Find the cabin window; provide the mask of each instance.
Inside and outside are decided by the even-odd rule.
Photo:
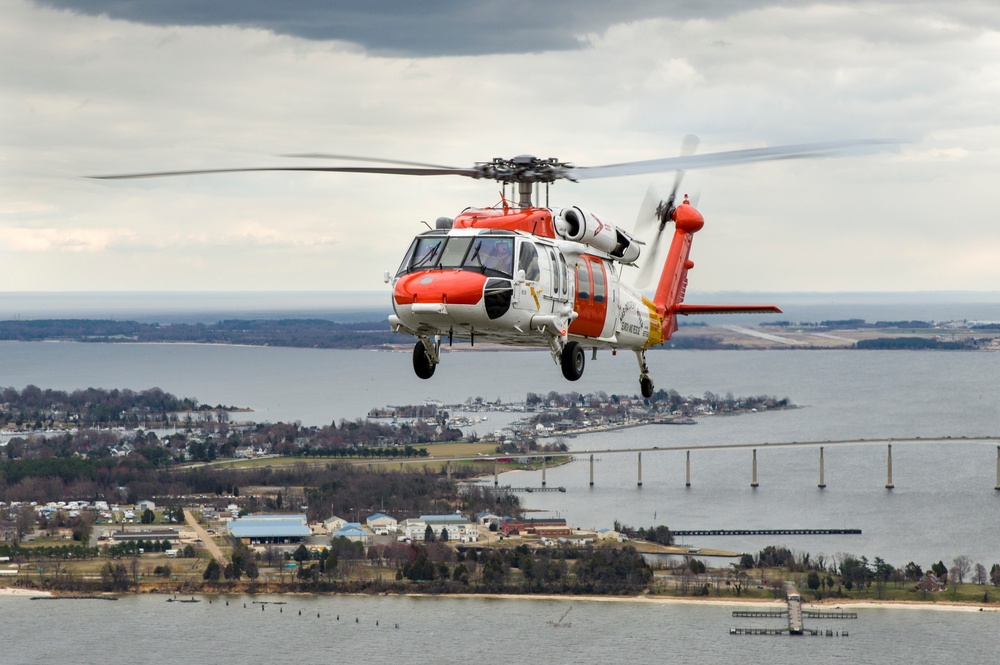
[[[539,280],[540,276],[539,261],[538,253],[535,247],[532,243],[526,241],[521,243],[519,252],[518,263],[518,270],[524,270],[525,280],[534,282]]]
[[[551,286],[553,296],[558,296],[563,288],[559,266],[554,250],[552,248],[548,248],[548,253],[551,269]]]
[[[590,299],[590,278],[586,260],[577,265],[576,277],[577,281],[577,298],[582,301]]]
[[[603,262],[599,261],[590,261],[593,274],[593,298],[595,303],[604,303],[606,296],[606,281]]]
[[[559,256],[559,269],[560,275],[559,279],[561,288],[560,289],[564,298],[568,295],[569,291],[568,274],[568,269],[564,255],[560,251]]]

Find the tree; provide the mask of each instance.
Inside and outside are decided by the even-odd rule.
[[[222,570],[218,562],[212,558],[203,574],[203,579],[207,581],[216,582],[219,580],[222,574]]]
[[[425,530],[425,536],[424,538],[425,542],[435,542],[436,538],[433,528],[428,524]]]
[[[911,560],[906,565],[903,572],[906,579],[913,582],[916,582],[923,578],[924,574],[922,568]]]
[[[155,514],[150,508],[146,508],[143,512],[139,521],[143,524],[152,524],[155,520]]]
[[[987,571],[984,565],[980,563],[976,563],[974,567],[972,581],[978,585],[986,585],[989,578]]]
[[[816,570],[810,572],[807,578],[807,584],[809,589],[814,592],[817,598],[821,597],[818,591],[821,585],[821,581],[820,576]]]
[[[293,559],[300,564],[311,559],[311,555],[308,549],[304,544],[300,544],[298,548],[297,547],[292,556]]]
[[[15,522],[18,542],[32,531],[36,518],[36,513],[34,509],[31,505],[24,503],[17,510]]]
[[[246,575],[250,580],[254,580],[258,579],[259,575],[259,570],[256,562],[254,559],[250,559],[244,566],[244,571]]]
[[[991,566],[990,573],[990,582],[995,586],[1000,586],[1000,564],[995,563]]]
[[[448,531],[446,527],[442,527],[441,533],[440,534],[440,538],[441,542],[445,543],[449,541],[449,535]]]
[[[960,555],[953,559],[953,569],[958,577],[957,583],[963,583],[965,578],[972,571],[972,561],[967,555]]]
[[[892,575],[895,569],[892,565],[887,563],[880,557],[874,558],[874,569],[873,574],[876,584],[877,597],[881,599],[885,585]]]

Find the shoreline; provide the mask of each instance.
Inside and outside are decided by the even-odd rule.
[[[383,597],[388,596],[422,598],[545,601],[553,601],[613,603],[632,603],[652,605],[704,605],[726,607],[745,607],[749,606],[781,608],[787,607],[785,601],[772,599],[653,596],[648,595],[622,596],[535,594],[486,594],[466,593],[444,594],[416,593],[387,593],[373,594],[353,593],[267,592],[252,594],[242,591],[215,591],[199,590],[185,594],[205,596],[306,596],[319,597],[324,596]],[[803,610],[815,611],[871,609],[894,609],[961,612],[1000,612],[1000,605],[989,606],[981,603],[939,602],[915,602],[911,601],[830,599],[825,601],[803,601]],[[45,590],[26,589],[18,587],[0,587],[0,596],[35,597],[39,596],[56,597],[72,597],[77,594],[60,594]],[[113,596],[150,595],[174,594],[173,591],[149,590],[104,595]]]

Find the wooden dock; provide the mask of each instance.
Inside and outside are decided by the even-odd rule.
[[[845,612],[841,611],[835,612],[805,610],[805,618],[826,619],[857,619],[858,617],[857,613],[853,612]]]
[[[805,628],[803,624],[803,617],[818,619],[857,619],[857,613],[852,612],[811,610],[803,611],[801,596],[796,586],[790,582],[785,582],[787,610],[736,610],[732,612],[732,617],[753,618],[780,618],[787,617],[788,628],[747,627],[731,628],[729,634],[738,635],[779,635],[783,634],[837,637],[846,637],[850,634],[845,630],[840,631],[812,629]]]

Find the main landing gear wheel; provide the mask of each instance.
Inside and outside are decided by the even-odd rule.
[[[654,390],[654,386],[652,380],[647,376],[643,376],[645,377],[640,377],[640,385],[641,393],[644,398],[650,398],[653,394]]]
[[[582,346],[576,342],[569,342],[564,348],[561,355],[561,366],[564,377],[571,381],[576,381],[582,376],[585,365],[585,352]]]
[[[423,340],[418,340],[415,345],[413,355],[413,365],[415,373],[418,377],[425,380],[432,377],[436,368],[436,363],[432,362],[425,348]]]

